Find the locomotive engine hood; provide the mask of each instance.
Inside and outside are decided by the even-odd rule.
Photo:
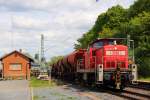
[[[110,67],[114,68],[112,67],[116,68],[117,64],[120,64],[121,66],[121,68],[127,69],[128,67],[128,50],[127,46],[121,45],[107,45],[105,46],[104,47],[104,64],[106,68]]]

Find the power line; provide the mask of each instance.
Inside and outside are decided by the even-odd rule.
[[[13,19],[13,16],[11,16],[11,50],[15,49],[14,48],[14,39],[13,26],[13,21],[12,23]]]

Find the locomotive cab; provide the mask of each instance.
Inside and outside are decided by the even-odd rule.
[[[89,64],[88,62],[92,63],[96,70],[95,74],[96,73],[95,77],[97,85],[98,84],[102,84],[109,85],[115,88],[119,89],[123,89],[127,83],[130,83],[132,79],[131,80],[132,73],[128,66],[128,48],[127,46],[123,44],[124,38],[117,38],[119,39],[114,38],[111,38],[107,39],[99,39],[95,41],[90,44],[89,53],[89,57],[91,61],[85,60],[87,63],[87,67],[92,65],[88,65]],[[136,76],[136,73],[134,73],[134,76]],[[135,69],[134,72],[136,72]],[[94,60],[92,59],[95,58]]]

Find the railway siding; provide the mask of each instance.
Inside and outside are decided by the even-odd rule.
[[[137,80],[136,83],[138,84],[130,85],[128,86],[130,87],[139,89],[148,90],[150,91],[150,81]]]

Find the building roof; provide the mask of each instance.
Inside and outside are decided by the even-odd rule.
[[[5,55],[0,58],[1,61],[5,58],[9,56],[14,53],[17,53],[28,59],[28,60],[33,62],[34,60],[30,57],[16,50],[14,51],[13,51]]]

